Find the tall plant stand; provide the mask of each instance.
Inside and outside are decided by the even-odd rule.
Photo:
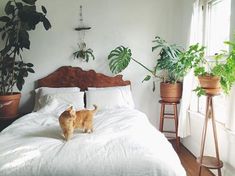
[[[181,102],[166,102],[162,100],[160,100],[159,103],[161,104],[160,121],[159,131],[163,133],[171,133],[175,134],[176,146],[176,151],[179,152],[180,144],[180,138],[178,136],[178,116],[177,105]],[[164,119],[170,119],[174,120],[175,126],[175,131],[172,131],[164,130]],[[173,109],[173,113],[166,113],[165,111],[165,107],[166,105],[171,106]],[[170,139],[172,138],[167,138]]]
[[[213,97],[214,95],[207,94],[206,111],[205,120],[202,134],[201,145],[200,157],[197,158],[197,162],[198,162],[200,166],[199,169],[199,176],[201,176],[202,168],[202,166],[206,167],[210,169],[217,169],[218,171],[218,176],[222,176],[221,171],[222,166],[223,168],[223,163],[220,159],[219,154],[218,143],[217,136],[216,125],[214,116],[213,105]],[[204,156],[205,140],[206,142],[207,127],[209,120],[210,118],[211,120],[213,131],[214,143],[215,147],[216,157],[208,156]]]

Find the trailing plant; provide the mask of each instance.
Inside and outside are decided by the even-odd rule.
[[[198,64],[195,65],[194,72],[195,76],[216,76],[220,77],[220,82],[222,90],[227,94],[229,93],[232,87],[232,86],[235,82],[235,43],[233,42],[225,42],[225,44],[229,45],[231,48],[230,52],[223,51],[219,54],[213,55],[212,60],[208,60],[203,57]],[[195,90],[198,96],[205,95],[205,90],[198,86]]]
[[[93,54],[93,50],[89,48],[90,49],[86,49],[86,44],[84,43],[80,43],[82,44],[78,44],[79,48],[79,50],[73,53],[74,59],[81,59],[82,61],[89,62],[89,58],[90,60],[92,57],[93,61],[95,58]]]
[[[9,0],[5,7],[5,15],[0,17],[0,29],[2,41],[4,46],[0,51],[0,95],[5,95],[13,92],[15,84],[20,91],[25,82],[25,78],[27,77],[29,73],[34,73],[33,67],[33,63],[24,63],[21,53],[25,49],[30,49],[29,31],[35,30],[37,24],[42,23],[45,29],[47,30],[51,28],[51,25],[49,21],[46,17],[47,11],[43,5],[41,8],[42,12],[37,12],[35,2],[38,0],[23,0],[19,1],[13,0]]]

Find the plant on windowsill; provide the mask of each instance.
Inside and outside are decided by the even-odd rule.
[[[227,52],[223,51],[223,52],[212,57],[212,60],[207,60],[203,57],[200,61],[198,65],[195,66],[194,71],[195,76],[198,76],[198,79],[200,84],[195,90],[198,96],[205,95],[205,94],[216,95],[220,93],[222,89],[225,94],[229,93],[232,87],[232,86],[235,82],[235,43],[233,42],[226,42],[224,43],[228,45],[231,47],[231,51]]]
[[[201,55],[203,55],[203,49],[197,45],[190,46],[189,50],[185,51],[178,46],[174,44],[170,45],[164,40],[159,37],[155,37],[154,43],[157,43],[153,48],[152,46],[152,51],[160,49],[159,54],[159,59],[157,59],[155,67],[152,69],[149,68],[135,59],[131,57],[132,55],[131,50],[123,46],[120,46],[113,50],[111,52],[108,57],[110,70],[115,74],[119,73],[125,69],[129,64],[131,60],[132,60],[141,66],[145,69],[150,73],[145,77],[143,81],[148,81],[152,79],[153,81],[153,92],[155,89],[155,83],[156,79],[161,80],[160,87],[160,95],[163,100],[169,102],[175,102],[179,101],[182,95],[182,82],[181,82],[183,78],[194,65],[199,62]]]
[[[0,51],[0,117],[13,117],[17,116],[19,103],[21,94],[17,92],[13,92],[15,85],[19,91],[22,90],[25,80],[29,73],[34,73],[33,64],[24,62],[21,53],[25,49],[30,49],[29,31],[35,30],[37,24],[42,23],[45,29],[47,30],[51,28],[51,25],[49,21],[46,17],[47,12],[46,8],[42,5],[42,12],[37,12],[35,2],[38,0],[26,0],[18,1],[14,0],[10,0],[6,3],[5,10],[5,15],[0,17],[0,30],[2,41],[4,46]]]

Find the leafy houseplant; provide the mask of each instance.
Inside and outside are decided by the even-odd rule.
[[[86,43],[84,42],[78,45],[79,46],[79,50],[73,53],[74,59],[77,58],[77,59],[81,59],[82,61],[89,62],[90,57],[91,58],[94,60],[95,58],[93,54],[93,50],[91,48],[87,49],[86,47]]]
[[[231,88],[235,81],[235,43],[231,42],[225,42],[225,44],[227,44],[231,47],[231,51],[227,53],[228,52],[223,52],[212,57],[213,60],[209,61],[202,57],[200,61],[195,67],[194,72],[195,76],[199,76],[198,77],[200,84],[195,90],[198,96],[205,95],[206,93],[209,94],[215,95],[220,93],[221,89],[221,87],[224,92],[224,93],[228,94],[231,89]]]
[[[47,30],[51,28],[51,25],[49,21],[46,17],[47,11],[44,6],[41,7],[42,13],[37,11],[35,3],[38,0],[24,0],[18,1],[14,0],[10,0],[6,3],[5,10],[5,15],[0,17],[0,29],[2,41],[4,46],[0,51],[0,98],[6,98],[6,96],[15,96],[19,93],[14,93],[13,89],[15,85],[20,91],[24,85],[25,79],[29,73],[34,73],[33,67],[33,63],[24,63],[21,53],[25,49],[30,49],[29,31],[35,30],[37,24],[42,23],[45,29]],[[17,104],[12,101],[14,100],[6,100],[9,101],[3,104],[1,100],[0,116],[6,116],[1,112],[5,113],[4,107],[9,104],[14,104],[18,107],[19,99]],[[12,110],[12,113],[10,113],[10,116],[16,116],[17,111]]]
[[[131,57],[132,55],[131,50],[123,46],[120,46],[113,50],[111,52],[108,57],[110,70],[115,74],[119,73],[125,69],[129,64],[131,60],[132,60],[141,66],[145,69],[150,73],[145,77],[143,81],[147,81],[153,78],[153,92],[155,89],[155,78],[160,79],[162,82],[160,87],[161,91],[164,95],[160,96],[166,101],[173,101],[171,102],[179,101],[182,93],[182,83],[179,83],[187,73],[199,60],[202,50],[198,45],[191,46],[187,52],[185,52],[178,46],[174,44],[172,45],[168,44],[165,40],[163,40],[159,37],[155,37],[154,43],[157,43],[153,48],[152,46],[152,51],[160,49],[159,54],[159,58],[156,62],[155,67],[151,69],[147,67],[143,64]],[[166,95],[170,92],[177,94],[175,95]],[[166,92],[163,90],[167,90]]]

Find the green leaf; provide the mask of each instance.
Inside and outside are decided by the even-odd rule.
[[[45,7],[43,6],[41,6],[42,10],[44,14],[47,14],[47,11]]]
[[[35,73],[35,71],[31,68],[27,68],[27,71],[31,73]]]
[[[22,74],[20,73],[24,71],[22,70],[20,70],[19,74],[16,78],[16,84],[17,88],[21,91],[23,86],[24,85],[25,81]]]
[[[30,5],[35,5],[35,2],[38,0],[21,0],[24,2]]]
[[[2,35],[2,40],[4,40],[6,36],[6,32],[3,32]]]
[[[1,22],[9,22],[11,19],[9,17],[5,16],[1,16],[0,19]]]
[[[23,4],[20,2],[16,2],[16,4],[17,8],[21,10],[23,8]]]
[[[156,88],[155,81],[153,81],[153,86],[152,91],[154,92]]]
[[[28,67],[32,67],[35,66],[31,63],[27,63],[26,66]]]
[[[111,71],[116,74],[121,72],[129,65],[131,58],[131,56],[132,54],[130,49],[123,46],[120,46],[118,47],[111,51],[111,52],[108,57],[108,60],[110,60],[109,65]]]
[[[198,86],[197,88],[192,91],[195,91],[198,97],[201,97],[202,95],[206,95],[206,93],[204,89]]]
[[[6,47],[0,51],[1,55],[1,56],[5,56],[11,49],[12,46],[8,45]]]
[[[11,5],[11,1],[8,1],[8,2],[5,7],[5,12],[8,16],[9,15],[14,13],[14,7],[15,6]]]
[[[149,81],[151,78],[150,74],[149,76],[148,74],[144,79],[143,81],[142,79],[142,83],[145,81]]]
[[[43,18],[42,23],[43,21],[43,25],[46,30],[49,30],[51,27],[51,25],[48,19],[47,18]]]

